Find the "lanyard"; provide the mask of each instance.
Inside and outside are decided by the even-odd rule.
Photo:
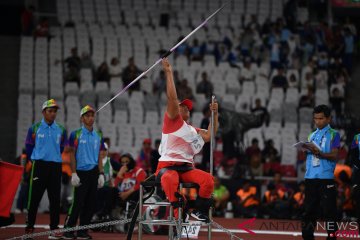
[[[320,141],[319,146],[322,147],[322,144],[324,139],[326,135],[329,130],[328,128],[322,136]],[[312,136],[311,142],[315,140],[315,135],[316,137],[317,133],[314,133],[313,138]]]

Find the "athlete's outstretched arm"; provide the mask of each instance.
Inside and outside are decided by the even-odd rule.
[[[168,116],[170,119],[174,119],[179,113],[179,103],[176,90],[175,85],[173,78],[172,68],[167,58],[164,58],[162,61],[163,69],[165,73],[166,77],[166,84],[167,104],[167,112]]]

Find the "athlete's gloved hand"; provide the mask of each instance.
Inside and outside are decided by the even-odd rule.
[[[105,181],[104,174],[100,174],[98,178],[98,188],[102,188],[104,185]]]
[[[80,179],[77,174],[76,172],[74,173],[72,173],[71,182],[72,186],[77,187],[81,185],[80,180]]]

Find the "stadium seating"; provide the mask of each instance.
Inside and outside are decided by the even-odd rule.
[[[91,69],[80,69],[80,86],[74,82],[65,82],[63,77],[65,69],[61,61],[70,56],[72,48],[77,47],[80,58],[83,53],[90,54],[96,69],[105,60],[109,65],[112,58],[119,58],[121,67],[125,67],[129,57],[133,56],[138,67],[143,70],[158,59],[158,50],[171,48],[181,35],[187,34],[225,1],[201,0],[196,1],[186,0],[129,1],[125,0],[57,0],[57,18],[62,27],[53,29],[54,35],[51,39],[22,37],[20,54],[19,97],[18,101],[19,111],[17,141],[17,153],[21,151],[28,128],[32,122],[41,120],[41,105],[47,98],[55,98],[61,106],[57,120],[70,131],[80,126],[79,113],[82,106],[89,104],[98,108],[124,87],[120,77],[112,77],[109,83],[97,82],[94,86],[94,77]],[[201,72],[207,71],[210,81],[215,85],[214,92],[223,106],[239,112],[249,112],[256,98],[260,98],[263,105],[267,107],[271,115],[271,122],[269,126],[251,130],[245,134],[245,142],[249,143],[253,137],[258,138],[262,148],[266,139],[273,139],[277,149],[281,150],[283,161],[290,162],[294,156],[294,152],[288,148],[288,143],[297,141],[297,136],[301,141],[310,130],[311,114],[307,109],[301,109],[299,117],[294,109],[299,99],[300,93],[296,88],[288,89],[286,95],[282,89],[271,89],[269,79],[276,73],[270,70],[269,62],[262,62],[259,66],[253,62],[251,69],[255,75],[255,81],[246,81],[240,84],[239,79],[242,69],[232,68],[226,63],[221,62],[216,66],[214,56],[207,54],[202,62],[189,62],[187,58],[170,56],[174,69],[179,71],[181,78],[186,78],[194,91],[195,103],[191,121],[196,126],[200,125],[202,118],[202,108],[208,101],[203,94],[195,94],[196,85],[201,79]],[[141,92],[134,91],[131,95],[127,92],[99,112],[96,124],[102,132],[112,140],[111,151],[136,153],[140,148],[144,138],[156,139],[161,137],[161,124],[164,112],[164,94],[157,96],[152,95],[152,85],[162,68],[158,66],[141,81]],[[188,42],[191,46],[193,38],[208,42],[208,51],[214,48],[211,42],[222,41],[225,34],[235,41],[242,31],[241,27],[251,21],[251,14],[257,15],[260,25],[268,18],[274,20],[282,15],[283,0],[236,0],[223,10],[225,14],[219,14],[205,26],[214,30],[202,29]],[[169,16],[169,28],[159,26],[160,14],[170,10],[176,13]],[[327,103],[329,95],[326,89],[321,89],[316,92],[316,103]],[[308,14],[305,9],[301,9],[300,14],[303,21],[307,20]],[[298,133],[288,130],[300,125]],[[75,27],[64,26],[69,21],[73,22]],[[293,71],[297,79],[301,79],[299,72]],[[198,14],[192,14],[195,9]]]

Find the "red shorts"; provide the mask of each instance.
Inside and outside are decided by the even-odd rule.
[[[162,175],[161,180],[161,185],[166,195],[170,202],[175,202],[178,200],[174,193],[178,191],[179,182],[195,183],[199,185],[199,190],[198,195],[203,198],[210,198],[213,192],[214,188],[214,181],[213,176],[209,173],[198,169],[195,169],[184,172],[178,172],[174,170],[168,170]],[[178,165],[182,165],[185,163],[181,162],[167,161],[159,161],[156,173],[155,172],[156,177],[162,168]]]

